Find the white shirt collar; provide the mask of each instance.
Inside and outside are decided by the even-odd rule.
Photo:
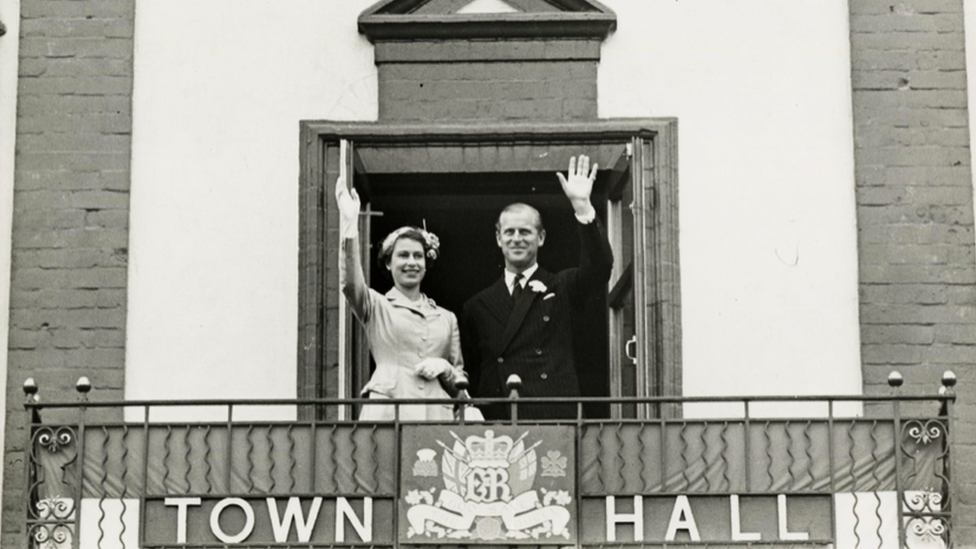
[[[523,277],[521,280],[521,286],[524,288],[528,280],[532,277],[534,273],[539,267],[538,263],[536,263],[522,272]],[[514,280],[516,275],[517,274],[506,269],[504,272],[505,282],[506,286],[510,293],[512,292]]]

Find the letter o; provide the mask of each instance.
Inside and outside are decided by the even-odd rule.
[[[253,530],[255,522],[253,509],[246,501],[240,498],[225,498],[218,502],[211,512],[210,523],[212,533],[221,541],[225,543],[237,543],[243,541],[250,535]],[[238,534],[231,536],[225,533],[222,529],[219,523],[219,518],[223,510],[230,505],[234,505],[240,508],[245,514],[245,525]]]

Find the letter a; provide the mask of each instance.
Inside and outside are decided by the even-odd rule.
[[[695,520],[693,516],[687,496],[682,495],[677,497],[669,523],[666,535],[666,541],[674,541],[678,529],[688,531],[692,541],[701,541]]]
[[[616,524],[630,522],[634,523],[634,537],[633,541],[643,541],[643,523],[642,496],[633,496],[633,506],[634,512],[630,514],[616,512],[615,501],[615,496],[608,496],[605,503],[606,507],[606,537],[608,541],[616,541],[615,530],[616,532]]]

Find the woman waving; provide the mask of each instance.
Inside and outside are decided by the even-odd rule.
[[[341,172],[336,185],[336,196],[340,217],[340,286],[354,314],[364,326],[376,368],[363,391],[373,399],[402,398],[444,398],[444,404],[400,406],[399,419],[409,421],[424,420],[449,421],[454,419],[452,395],[456,395],[455,380],[464,375],[457,319],[453,313],[439,306],[421,292],[421,284],[428,268],[439,255],[439,241],[435,235],[423,229],[406,226],[393,231],[382,242],[378,257],[392,278],[394,286],[384,295],[366,286],[359,255],[358,228],[360,201],[356,191],[347,187],[345,174]],[[363,406],[359,419],[374,421],[393,420],[395,415],[394,405],[370,405]]]

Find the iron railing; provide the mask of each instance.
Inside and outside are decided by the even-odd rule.
[[[953,487],[951,472],[955,375],[947,371],[939,395],[901,394],[901,376],[889,377],[892,393],[884,396],[573,398],[579,412],[575,420],[519,421],[517,411],[520,404],[557,402],[553,399],[459,400],[458,407],[503,402],[513,407],[511,426],[563,425],[575,432],[575,545],[663,547],[693,546],[836,547],[952,547]],[[398,420],[382,422],[324,419],[338,414],[320,412],[354,408],[370,401],[362,399],[136,401],[89,402],[87,381],[80,381],[77,402],[38,402],[35,385],[25,384],[28,411],[25,516],[29,544],[36,548],[87,547],[325,547],[348,546],[399,547],[397,505],[402,499],[398,465],[403,433],[415,424]],[[275,498],[371,498],[390,531],[367,540],[341,541],[174,542],[154,533],[161,506],[180,499],[197,501],[232,498],[255,500]],[[738,514],[739,498],[754,498],[758,510],[770,496],[791,498],[804,513],[820,514],[806,539],[760,541],[740,532],[737,539],[697,541],[684,536],[665,541],[630,534],[629,540],[607,539],[605,524],[618,501],[639,500],[669,508],[675,498],[699,497],[712,503],[732,499]],[[589,403],[609,404],[611,409],[656,410],[684,408],[686,417],[584,418],[582,409]],[[242,419],[257,414],[302,417],[301,409],[313,410],[308,419]],[[797,416],[787,408],[796,404],[820,409]],[[192,419],[168,420],[174,410],[193,411]],[[384,400],[392,406],[435,402],[427,400]],[[703,407],[722,407],[723,417],[709,417]],[[759,408],[780,406],[781,417],[758,412]],[[460,416],[455,425],[482,426]],[[689,417],[697,405],[700,417]]]

